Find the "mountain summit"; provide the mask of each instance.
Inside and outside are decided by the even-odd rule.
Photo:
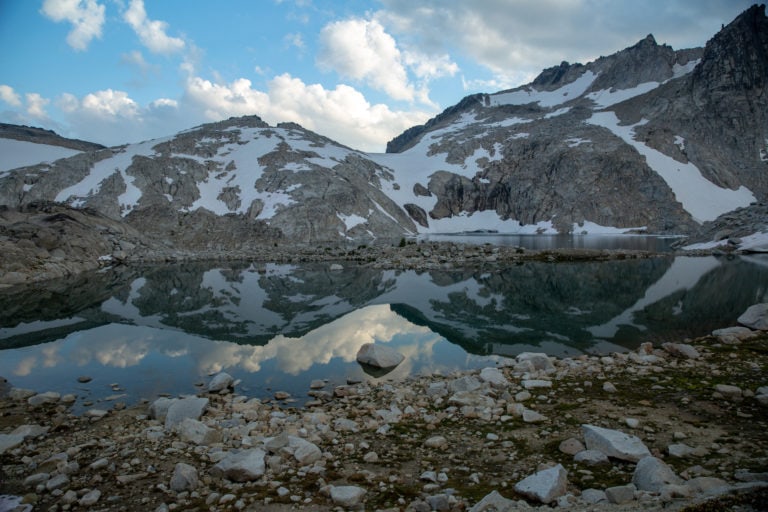
[[[389,142],[386,154],[368,154],[353,150],[292,123],[269,126],[255,115],[203,125],[166,138],[112,148],[87,151],[50,163],[0,171],[0,203],[13,207],[40,201],[55,201],[75,207],[88,207],[185,248],[240,248],[278,238],[293,242],[356,241],[430,233],[491,229],[509,233],[647,232],[689,234],[724,214],[768,198],[768,28],[764,6],[753,6],[714,36],[703,49],[674,50],[649,35],[631,47],[586,64],[564,62],[545,70],[529,85],[495,93],[470,95],[420,127],[413,127]]]

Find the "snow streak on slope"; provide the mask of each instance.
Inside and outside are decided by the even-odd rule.
[[[134,156],[145,156],[149,157],[155,155],[154,146],[169,139],[165,139],[158,139],[130,145],[124,147],[111,157],[98,162],[91,168],[91,172],[78,183],[60,191],[54,199],[58,202],[66,202],[75,207],[81,207],[87,198],[98,193],[104,180],[116,173],[120,174],[126,187],[126,191],[117,198],[123,217],[137,206],[142,194],[140,190],[133,184],[134,177],[125,172],[132,163]]]
[[[649,167],[656,172],[664,179],[686,211],[699,223],[716,219],[719,215],[750,204],[756,200],[751,191],[742,185],[737,191],[719,187],[702,176],[698,168],[693,163],[682,163],[634,139],[634,129],[647,121],[642,121],[634,125],[622,126],[614,112],[600,112],[592,115],[588,122],[606,128],[636,149],[640,154],[644,156]]]
[[[61,158],[65,158],[80,153],[80,151],[63,147],[29,142],[12,139],[0,138],[0,178],[7,171],[15,168],[29,166],[41,163],[49,163]]]
[[[537,103],[542,107],[551,107],[562,104],[579,97],[587,90],[597,77],[595,73],[591,71],[586,71],[583,75],[574,81],[559,88],[553,91],[538,91],[531,86],[515,91],[495,94],[491,96],[491,106],[510,105],[524,105],[530,103]]]

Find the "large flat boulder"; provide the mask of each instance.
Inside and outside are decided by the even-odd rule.
[[[546,504],[550,503],[566,493],[567,486],[568,482],[567,477],[567,472],[561,463],[551,468],[532,474],[516,484],[514,488],[516,492],[530,499],[538,501]]]
[[[165,425],[166,429],[170,429],[181,423],[184,419],[189,418],[196,420],[200,418],[208,407],[209,399],[197,397],[187,397],[177,400],[170,404],[165,417]]]
[[[644,443],[638,438],[620,431],[608,429],[591,425],[582,425],[582,429],[587,449],[600,451],[609,457],[632,462],[636,462],[652,454]]]
[[[245,482],[257,480],[263,476],[265,472],[265,452],[257,448],[232,453],[228,454],[225,458],[212,467],[210,472],[212,476],[225,478],[235,482]]]
[[[768,303],[760,303],[749,307],[736,321],[741,324],[752,329],[761,330],[768,330]]]
[[[683,484],[683,480],[675,474],[669,466],[661,460],[651,455],[640,460],[637,465],[631,482],[640,490],[652,492],[660,492],[665,485],[679,485]]]
[[[382,369],[389,369],[397,366],[406,358],[402,354],[391,348],[383,345],[371,343],[366,343],[359,348],[356,358],[359,363]]]

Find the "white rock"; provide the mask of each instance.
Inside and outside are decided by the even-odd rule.
[[[517,361],[522,362],[527,362],[531,364],[534,370],[538,370],[547,372],[554,371],[555,367],[549,357],[544,353],[540,353],[524,352],[516,356]]]
[[[727,398],[733,399],[742,397],[742,391],[739,387],[731,385],[719,384],[714,386],[715,391]]]
[[[26,400],[36,394],[34,390],[23,388],[13,388],[8,392],[8,396],[10,399],[19,401]]]
[[[667,448],[667,452],[671,457],[675,457],[679,458],[686,457],[693,455],[696,451],[695,449],[683,443],[679,443],[675,444],[670,444]]]
[[[208,386],[208,392],[214,393],[218,393],[222,391],[227,390],[232,387],[234,380],[232,376],[225,372],[220,372],[213,377]]]
[[[762,304],[757,304],[750,307],[737,319],[737,322],[749,328],[763,331],[768,330],[768,303],[760,303]]]
[[[47,392],[43,393],[37,394],[28,398],[27,401],[30,406],[35,407],[45,404],[49,404],[58,402],[61,397],[60,393],[54,392]]]
[[[448,384],[448,388],[451,392],[455,393],[462,392],[471,392],[476,391],[482,388],[482,384],[476,377],[471,375],[467,375],[453,380]]]
[[[497,368],[483,368],[480,373],[480,379],[494,386],[501,387],[505,387],[509,385],[509,381],[505,377],[503,373]]]
[[[532,379],[530,380],[523,380],[521,384],[525,389],[552,388],[552,382],[548,380],[542,380]]]
[[[628,427],[633,428],[638,428],[640,423],[641,422],[637,419],[633,418],[625,418],[625,422]]]
[[[697,359],[700,357],[700,353],[692,346],[688,344],[678,343],[665,343],[661,345],[663,349],[672,355],[689,359]]]
[[[95,505],[99,500],[101,496],[101,490],[95,489],[88,492],[79,499],[79,505],[85,507],[89,507]]]
[[[609,502],[613,504],[623,504],[628,503],[634,500],[636,488],[632,483],[627,485],[617,486],[605,489],[605,494]]]
[[[0,434],[0,455],[1,455],[8,450],[15,448],[23,443],[25,439],[25,436],[20,434]]]
[[[517,502],[503,497],[503,496],[494,490],[471,508],[468,512],[500,512],[516,510]]]
[[[149,408],[149,414],[150,418],[156,419],[163,422],[166,418],[168,410],[178,399],[173,399],[165,397],[160,397],[151,404]]]
[[[547,417],[535,411],[527,408],[522,411],[522,416],[523,422],[528,423],[538,423],[546,421]]]
[[[294,448],[294,458],[302,465],[308,465],[314,463],[322,457],[322,452],[315,444],[304,439],[294,436],[289,436],[289,447]]]
[[[186,442],[190,442],[199,445],[209,445],[218,442],[221,437],[219,433],[198,420],[191,418],[184,418],[175,427],[181,439]]]
[[[61,474],[54,476],[46,482],[45,486],[48,491],[52,491],[56,489],[59,489],[68,485],[70,481],[69,477],[65,474]]]
[[[166,429],[170,429],[180,423],[186,418],[198,420],[206,410],[209,402],[208,398],[188,397],[174,401],[167,410],[165,421],[165,425]]]
[[[355,507],[359,505],[366,493],[365,489],[355,486],[331,486],[330,491],[332,501],[337,505],[345,507]]]
[[[447,444],[447,439],[442,436],[434,436],[427,439],[423,444],[428,448],[435,448],[439,449],[444,448]]]
[[[263,450],[256,448],[228,454],[225,458],[211,468],[211,475],[215,477],[223,477],[235,482],[243,482],[256,480],[265,474],[265,453]]]
[[[536,473],[527,477],[516,484],[514,488],[516,492],[530,499],[533,499],[546,504],[550,503],[565,494],[568,483],[567,476],[567,471],[560,463],[556,466]]]
[[[637,465],[633,474],[632,483],[640,490],[652,492],[660,492],[664,486],[670,484],[675,485],[679,485],[683,484],[683,480],[674,474],[670,467],[661,460],[651,455],[640,460]]]
[[[585,448],[581,441],[575,438],[570,438],[561,442],[559,446],[559,451],[563,453],[571,455],[575,455],[580,452],[585,450]]]
[[[602,387],[603,391],[610,393],[615,393],[618,391],[615,385],[610,382],[605,382]]]
[[[50,427],[45,427],[37,425],[20,425],[11,432],[12,435],[22,435],[25,439],[31,437],[39,437],[46,434],[49,431]]]
[[[380,344],[366,343],[359,348],[356,358],[359,363],[364,364],[378,368],[385,369],[393,368],[399,365],[405,358],[402,354],[391,348]]]
[[[607,455],[600,451],[596,450],[584,450],[574,455],[574,462],[581,463],[591,466],[598,465],[604,465],[610,463]]]
[[[582,431],[584,435],[586,445],[588,449],[601,451],[608,456],[627,461],[636,462],[645,457],[652,455],[647,447],[640,439],[635,436],[629,435],[620,431],[608,429],[591,425],[582,425]]]
[[[600,503],[603,503],[608,501],[605,491],[600,490],[596,489],[587,489],[582,492],[580,497],[582,502],[592,505]]]
[[[189,464],[178,462],[175,467],[170,482],[170,489],[175,492],[191,491],[197,488],[199,482],[197,469]]]

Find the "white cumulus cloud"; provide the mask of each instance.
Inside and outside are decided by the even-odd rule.
[[[154,53],[165,54],[175,53],[183,50],[186,45],[183,39],[168,36],[166,32],[168,25],[166,22],[157,20],[150,20],[147,16],[143,0],[131,0],[129,8],[124,12],[123,17],[126,22],[131,26],[138,36],[142,44]]]
[[[25,96],[27,104],[27,113],[34,118],[39,119],[47,119],[47,114],[45,110],[46,105],[50,102],[50,100],[41,96],[39,93],[27,93]]]
[[[136,102],[130,98],[126,92],[107,89],[88,94],[84,97],[80,103],[81,109],[95,116],[113,118],[117,117],[130,118],[138,117],[139,112],[139,108]]]
[[[20,96],[15,91],[12,87],[4,84],[0,84],[0,100],[1,100],[10,105],[15,107],[19,107],[22,105]]]
[[[409,83],[407,72],[403,63],[403,57],[393,37],[386,33],[382,25],[375,20],[351,19],[327,24],[320,33],[321,48],[317,60],[319,65],[326,69],[335,71],[343,76],[364,82],[371,87],[383,91],[395,100],[414,100],[416,93],[414,86]]]
[[[361,93],[352,87],[342,84],[328,90],[319,84],[306,84],[300,79],[286,73],[275,77],[269,83],[266,91],[255,89],[249,80],[240,78],[228,84],[214,83],[199,77],[188,78],[185,97],[183,101],[184,106],[199,109],[211,121],[239,115],[256,114],[271,124],[288,121],[292,121],[356,149],[368,151],[382,151],[387,141],[411,126],[424,122],[435,113],[419,111],[393,111],[385,104],[370,104]]]
[[[76,50],[81,51],[86,49],[93,38],[100,38],[102,34],[102,28],[105,21],[105,7],[94,0],[44,0],[41,12],[50,19],[56,22],[66,21],[74,25],[66,39],[67,43]]]

